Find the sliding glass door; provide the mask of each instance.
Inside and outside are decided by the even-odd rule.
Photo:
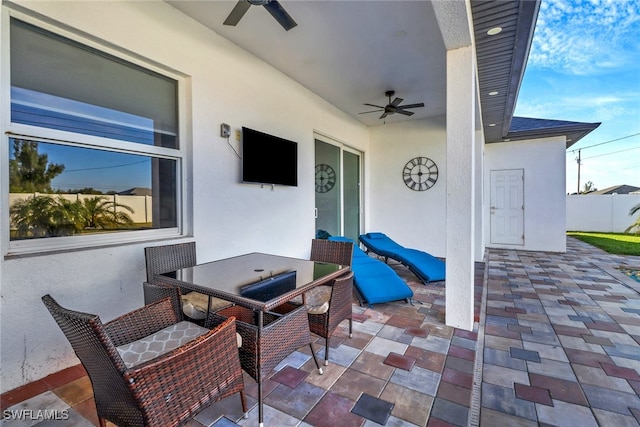
[[[315,157],[316,161],[315,172],[316,229],[318,236],[327,233],[334,236],[346,236],[356,241],[360,233],[361,193],[361,153],[358,152],[338,143],[316,139],[315,146]]]

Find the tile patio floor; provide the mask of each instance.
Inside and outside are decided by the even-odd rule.
[[[568,237],[568,252],[564,254],[488,249],[485,263],[476,265],[476,321],[473,333],[444,326],[444,286],[420,284],[403,266],[393,266],[415,291],[415,304],[395,303],[377,305],[372,309],[354,305],[354,337],[348,338],[347,322],[343,322],[331,343],[330,363],[319,376],[307,350],[295,352],[278,366],[265,385],[265,426],[410,426],[617,426],[640,426],[640,284],[616,269],[624,264],[640,268],[640,258],[613,256]],[[39,425],[91,426],[98,425],[89,382],[81,367],[75,367],[2,395],[2,409],[66,410],[70,418],[64,421],[23,422],[4,420],[3,426]],[[256,382],[245,376],[250,409],[249,420],[242,419],[239,398],[235,395],[202,411],[187,427],[257,426]],[[322,339],[314,344],[323,358]]]

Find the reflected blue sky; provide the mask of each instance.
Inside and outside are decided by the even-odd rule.
[[[151,188],[151,158],[147,156],[128,154],[46,143],[39,143],[38,153],[48,155],[48,162],[65,165],[65,170],[52,181],[52,189],[64,191],[89,187],[99,190],[105,193],[111,191],[119,192],[136,187]],[[10,157],[13,157],[13,149]]]
[[[17,87],[12,87],[12,121],[25,124],[145,144],[154,145],[154,131],[153,120],[135,115]],[[151,188],[151,157],[145,156],[41,142],[39,146],[39,154],[47,154],[49,162],[65,165],[65,171],[52,180],[52,189],[64,191],[89,187],[105,192],[113,191],[118,192],[137,187]],[[10,155],[13,159],[13,147]]]

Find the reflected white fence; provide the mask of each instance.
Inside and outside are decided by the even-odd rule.
[[[144,195],[137,196],[135,195],[123,195],[111,194],[107,195],[83,194],[71,194],[27,193],[9,193],[9,206],[11,206],[19,200],[36,196],[47,196],[56,198],[61,197],[72,202],[85,199],[91,199],[96,197],[100,197],[106,200],[113,202],[116,207],[116,212],[123,212],[128,214],[132,219],[134,223],[152,223],[152,196]],[[133,213],[127,209],[122,207],[118,207],[119,205],[126,206],[132,209]]]

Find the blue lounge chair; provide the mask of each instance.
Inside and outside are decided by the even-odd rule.
[[[354,247],[351,267],[354,274],[354,285],[360,300],[360,304],[366,303],[370,306],[373,304],[401,300],[405,300],[410,303],[412,302],[413,292],[409,286],[401,279],[391,267],[381,261],[370,257],[359,248],[358,244],[354,242]],[[353,242],[353,240],[344,237],[332,236],[329,240]]]
[[[441,260],[423,251],[403,247],[384,234],[379,232],[371,232],[359,236],[360,240],[368,250],[384,257],[386,263],[389,258],[396,260],[407,267],[421,280],[425,283],[445,280],[445,263]]]

